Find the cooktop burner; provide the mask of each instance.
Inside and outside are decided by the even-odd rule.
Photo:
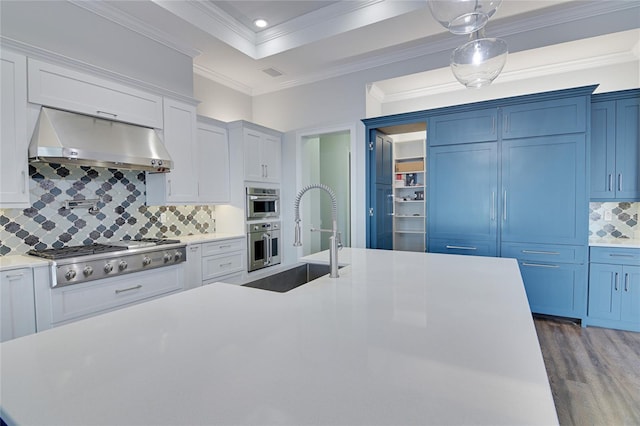
[[[121,246],[110,245],[106,244],[95,243],[90,245],[71,246],[59,248],[55,248],[40,250],[29,250],[26,254],[37,256],[42,258],[54,260],[104,253],[124,250]]]

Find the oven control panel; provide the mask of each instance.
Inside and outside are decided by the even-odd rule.
[[[186,246],[171,247],[167,246],[156,246],[151,249],[125,250],[98,255],[84,256],[56,261],[56,281],[53,286],[61,286],[80,283],[95,280],[162,267],[178,264],[186,261]]]

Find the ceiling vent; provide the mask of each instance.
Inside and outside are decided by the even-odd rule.
[[[283,75],[284,73],[274,68],[265,68],[267,69],[263,69],[262,71],[272,77],[278,77]]]

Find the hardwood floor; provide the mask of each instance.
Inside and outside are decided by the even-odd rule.
[[[560,425],[640,425],[640,333],[629,332],[591,327],[583,328],[573,322],[544,318],[535,318],[535,323],[559,419]]]

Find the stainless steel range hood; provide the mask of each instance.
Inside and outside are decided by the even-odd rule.
[[[139,170],[155,172],[169,172],[173,164],[168,152],[154,129],[54,109],[46,107],[42,107],[29,147],[29,160],[33,162],[43,162],[133,170]]]

